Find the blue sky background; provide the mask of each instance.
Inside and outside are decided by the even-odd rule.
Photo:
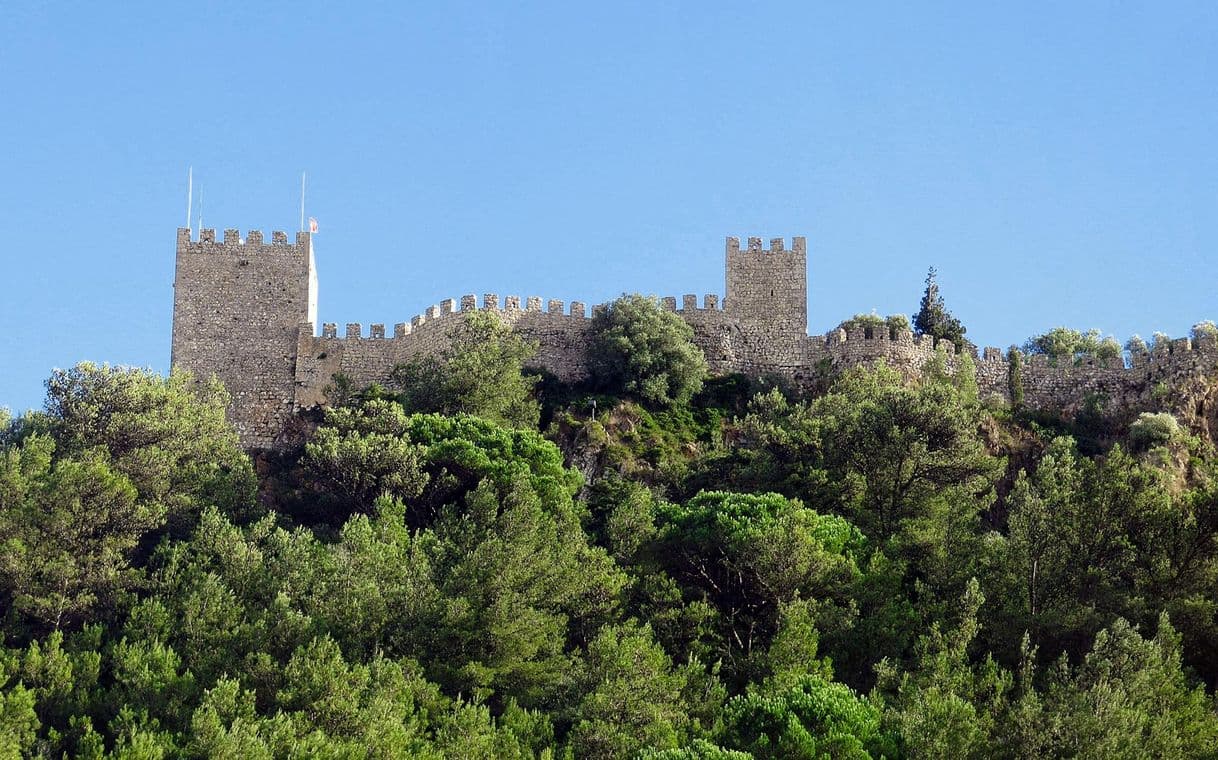
[[[1121,338],[1161,330],[1179,337],[1200,319],[1218,317],[1218,4],[1149,2],[989,3],[714,4],[702,3],[503,4],[447,3],[29,3],[5,1],[0,61],[0,407],[38,407],[49,370],[87,359],[168,369],[175,229],[184,223],[187,166],[193,165],[206,227],[295,230],[301,169],[309,171],[309,211],[322,225],[316,243],[322,321],[401,322],[443,298],[483,291],[597,302],[629,290],[664,295],[722,293],[724,236],[808,236],[810,330],[818,334],[857,312],[915,311],[928,265],[938,266],[944,297],[978,344],[1006,346],[1057,325],[1100,328]]]

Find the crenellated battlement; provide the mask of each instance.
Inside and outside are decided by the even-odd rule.
[[[392,332],[386,335],[383,322],[372,324],[369,332],[365,337],[362,323],[347,323],[344,336],[340,338],[336,323],[324,323],[321,337],[328,339],[389,339],[409,337],[425,326],[448,321],[450,317],[459,316],[475,311],[493,311],[506,318],[532,316],[590,321],[586,305],[579,301],[572,301],[568,307],[564,301],[556,299],[544,299],[538,296],[527,296],[522,307],[520,296],[511,295],[483,294],[480,305],[477,295],[467,294],[458,299],[445,299],[405,321],[393,323]]]
[[[289,239],[289,233],[282,231],[272,231],[269,244],[265,242],[262,230],[249,230],[243,238],[237,228],[230,228],[223,230],[222,238],[217,238],[216,229],[210,228],[199,229],[197,237],[190,228],[177,228],[177,244],[179,251],[198,253],[208,253],[231,249],[235,247],[268,246],[285,248],[310,245],[312,233],[304,232],[297,232],[294,239]]]
[[[806,254],[806,238],[801,236],[792,237],[792,244],[790,249],[786,248],[784,238],[771,238],[769,248],[764,248],[761,237],[748,237],[744,251],[753,254],[779,254],[783,253]],[[729,255],[742,253],[740,237],[728,236],[726,240],[726,250]]]
[[[417,314],[407,321],[393,323],[393,331],[387,335],[378,333],[376,323],[365,337],[362,323],[347,323],[343,339],[403,338],[409,336],[425,325],[430,325],[454,315],[459,316],[472,311],[493,311],[504,317],[533,315],[549,317],[572,318],[588,321],[606,304],[596,304],[589,309],[585,302],[544,299],[539,296],[529,296],[522,299],[518,296],[487,293],[480,298],[472,293],[458,299],[445,299]],[[680,301],[671,296],[658,299],[663,309],[681,314],[699,312],[722,313],[720,297],[716,294],[705,294],[700,298],[693,294],[685,294]],[[321,338],[339,339],[336,323],[325,323]]]
[[[660,306],[666,311],[681,313],[685,312],[706,311],[721,311],[719,295],[715,294],[705,294],[702,298],[702,305],[698,306],[698,296],[694,294],[684,294],[679,301],[675,296],[666,296],[658,299]]]

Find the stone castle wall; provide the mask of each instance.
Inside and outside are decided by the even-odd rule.
[[[1014,382],[1023,390],[1023,403],[1030,408],[1071,414],[1079,410],[1092,395],[1102,397],[1110,409],[1140,410],[1151,407],[1156,389],[1180,387],[1191,379],[1218,372],[1218,342],[1210,335],[1195,339],[1183,338],[1156,345],[1153,351],[1143,351],[1115,358],[1031,355],[1021,356],[1018,377],[1012,378],[1011,353],[995,348],[965,349],[974,364],[980,397],[1011,403]],[[940,351],[949,372],[957,371],[961,359],[950,342],[941,340],[937,347],[928,336],[916,336],[907,330],[853,328],[832,330],[824,336],[809,338],[808,367],[828,368],[830,375],[854,366],[873,364],[881,360],[910,377],[919,376],[927,363]]]
[[[347,376],[357,388],[384,381],[394,366],[447,348],[452,330],[460,324],[462,315],[478,310],[491,311],[539,347],[529,364],[548,371],[563,381],[572,382],[586,378],[586,353],[590,338],[591,318],[586,303],[527,297],[522,302],[520,297],[485,294],[480,303],[475,295],[464,295],[459,302],[449,298],[409,321],[393,325],[391,331],[378,322],[365,330],[361,323],[347,323],[341,337],[337,324],[324,324],[321,337],[314,337],[312,324],[302,325],[298,336],[296,375],[296,402],[302,409],[325,402],[323,390],[337,372]],[[674,297],[661,298],[662,307],[675,312],[694,326],[696,342],[703,348],[713,372],[733,372],[738,364],[730,338],[730,320],[718,307],[718,295],[706,295],[700,308],[695,295],[685,295],[679,308]]]
[[[324,388],[336,373],[343,373],[357,388],[384,381],[394,366],[448,347],[451,331],[459,325],[463,314],[479,309],[493,311],[522,333],[538,342],[539,348],[533,362],[567,381],[580,379],[584,374],[583,357],[591,322],[584,302],[572,302],[567,310],[562,301],[550,300],[544,312],[539,298],[529,297],[522,308],[518,297],[506,296],[501,307],[497,295],[487,293],[480,308],[474,295],[466,295],[458,302],[448,298],[407,322],[395,324],[388,333],[384,324],[372,324],[366,332],[360,323],[347,323],[341,338],[336,324],[324,324],[321,337],[314,337],[312,324],[302,325],[298,336],[296,376],[296,395],[298,407],[306,408],[324,402]]]
[[[492,311],[540,346],[531,363],[568,382],[584,378],[591,321],[586,303],[490,294],[447,299],[387,331],[385,325],[347,323],[341,334],[337,325],[327,323],[316,337],[316,278],[310,234],[299,232],[293,245],[278,231],[267,246],[256,231],[241,239],[236,230],[227,230],[221,242],[212,230],[203,230],[196,242],[184,228],[178,234],[172,363],[205,377],[216,374],[234,396],[230,416],[247,448],[271,448],[293,412],[324,404],[326,388],[340,372],[357,387],[385,381],[394,366],[446,348],[462,314],[477,310]],[[715,295],[660,298],[660,304],[689,323],[713,373],[776,374],[804,384],[820,382],[848,368],[882,361],[915,378],[939,350],[952,372],[960,361],[952,345],[884,327],[836,329],[818,337],[807,335],[806,242],[795,237],[789,250],[779,238],[763,249],[760,238],[750,238],[743,250],[737,238],[726,239],[724,300]],[[1218,369],[1218,346],[1211,340],[1182,339],[1121,361],[1025,356],[1019,374],[1025,404],[1034,408],[1072,413],[1092,394],[1104,395],[1111,408],[1145,409],[1159,383],[1174,385]],[[1010,354],[992,347],[977,352],[970,347],[981,397],[1011,402]]]

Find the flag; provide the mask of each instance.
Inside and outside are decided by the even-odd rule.
[[[309,217],[309,229],[311,233],[318,233],[318,223],[316,219],[312,217]]]

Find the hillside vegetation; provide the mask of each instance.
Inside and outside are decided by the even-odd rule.
[[[0,757],[165,758],[640,758],[672,760],[827,758],[1218,757],[1218,462],[1212,442],[1166,408],[1123,421],[1086,410],[1070,420],[981,403],[967,363],[954,375],[933,361],[913,385],[884,365],[847,371],[814,397],[766,378],[710,377],[683,321],[644,298],[623,297],[598,317],[591,381],[576,388],[528,370],[532,347],[490,316],[474,314],[445,353],[398,368],[389,384],[360,390],[335,377],[332,406],[306,422],[307,435],[290,451],[248,457],[223,419],[228,397],[217,383],[86,364],[51,375],[44,411],[0,422]]]

